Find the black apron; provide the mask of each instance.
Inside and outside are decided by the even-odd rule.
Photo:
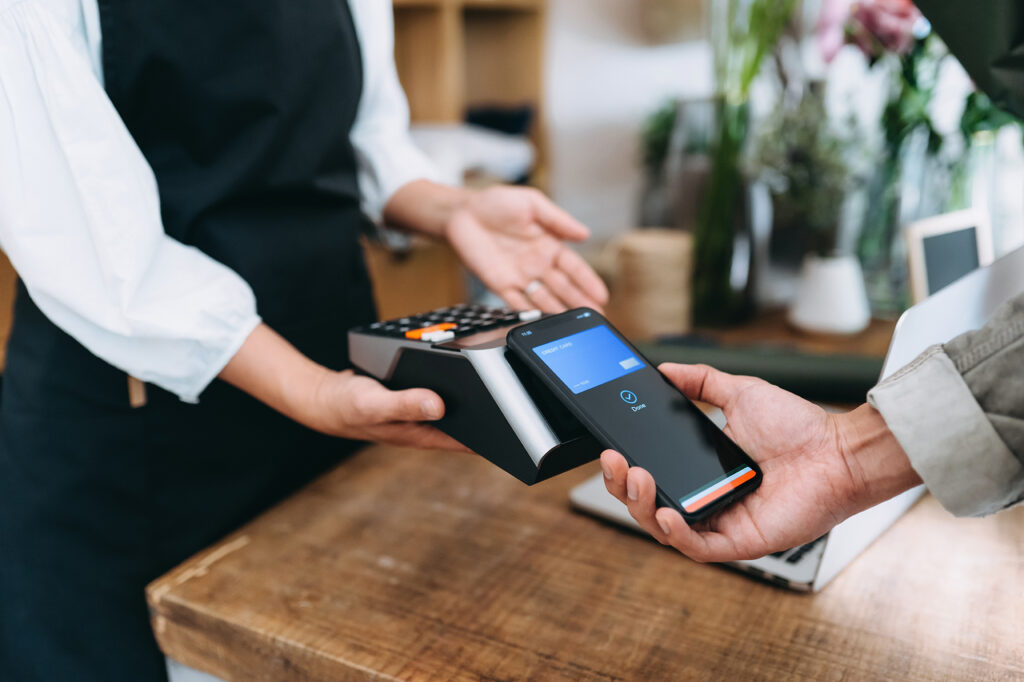
[[[0,402],[0,680],[163,680],[164,664],[150,631],[143,586],[333,465],[354,445],[306,430],[216,379],[193,406],[149,384],[145,407],[129,407],[126,374],[96,358],[46,319],[21,288],[18,295]],[[253,288],[261,317],[312,359],[336,370],[347,366],[346,329],[375,318],[370,286],[357,239],[367,221],[360,211],[355,158],[349,139],[363,84],[358,42],[346,0],[213,2],[209,0],[100,0],[106,89],[157,176],[166,233],[236,270]]]

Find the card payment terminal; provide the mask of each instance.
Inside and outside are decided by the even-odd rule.
[[[597,458],[603,449],[542,381],[506,348],[506,334],[511,328],[543,317],[539,310],[522,312],[476,305],[458,305],[404,318],[379,322],[349,331],[349,356],[354,366],[395,390],[419,387],[435,390],[445,402],[446,414],[435,426],[523,482],[531,485]]]

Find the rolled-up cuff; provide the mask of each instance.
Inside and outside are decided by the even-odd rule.
[[[1024,467],[1001,439],[949,358],[940,346],[933,346],[907,366],[871,390],[867,400],[879,411],[907,454],[911,463],[930,491],[948,511],[958,516],[981,516],[993,513],[1019,502],[1024,491]]]
[[[228,363],[238,352],[245,342],[262,320],[257,314],[253,314],[242,320],[230,340],[209,363],[203,373],[199,375],[193,387],[186,391],[179,393],[179,398],[184,402],[195,404],[199,402],[200,395],[206,388],[221,372]]]

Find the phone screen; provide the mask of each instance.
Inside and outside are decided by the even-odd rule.
[[[539,362],[554,380],[565,402],[606,444],[622,452],[632,463],[649,470],[665,500],[691,517],[702,516],[760,483],[760,472],[755,463],[704,414],[667,381],[598,314],[584,309],[572,311],[512,330],[519,354],[536,366]]]

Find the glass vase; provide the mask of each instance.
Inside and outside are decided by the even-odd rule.
[[[747,224],[746,180],[741,167],[741,157],[749,132],[749,106],[747,101],[736,103],[721,98],[717,106],[716,134],[710,150],[711,168],[706,192],[700,204],[694,239],[693,312],[695,325],[720,326],[738,323],[749,317],[754,310],[750,272],[750,246]],[[746,242],[747,258],[735,247]]]
[[[868,297],[873,311],[881,314],[894,312],[901,306],[900,295],[893,281],[894,251],[899,233],[901,166],[898,154],[890,154],[879,167],[877,173],[871,178],[868,190],[868,200],[861,233],[857,245],[857,254],[863,268]]]
[[[857,246],[857,254],[863,267],[869,299],[873,313],[885,317],[897,316],[909,306],[910,300],[906,243],[902,227],[912,222],[940,212],[943,208],[936,197],[949,196],[949,181],[936,172],[940,163],[928,152],[928,135],[925,129],[919,128],[906,137],[898,149],[888,152],[868,186],[868,202]]]

